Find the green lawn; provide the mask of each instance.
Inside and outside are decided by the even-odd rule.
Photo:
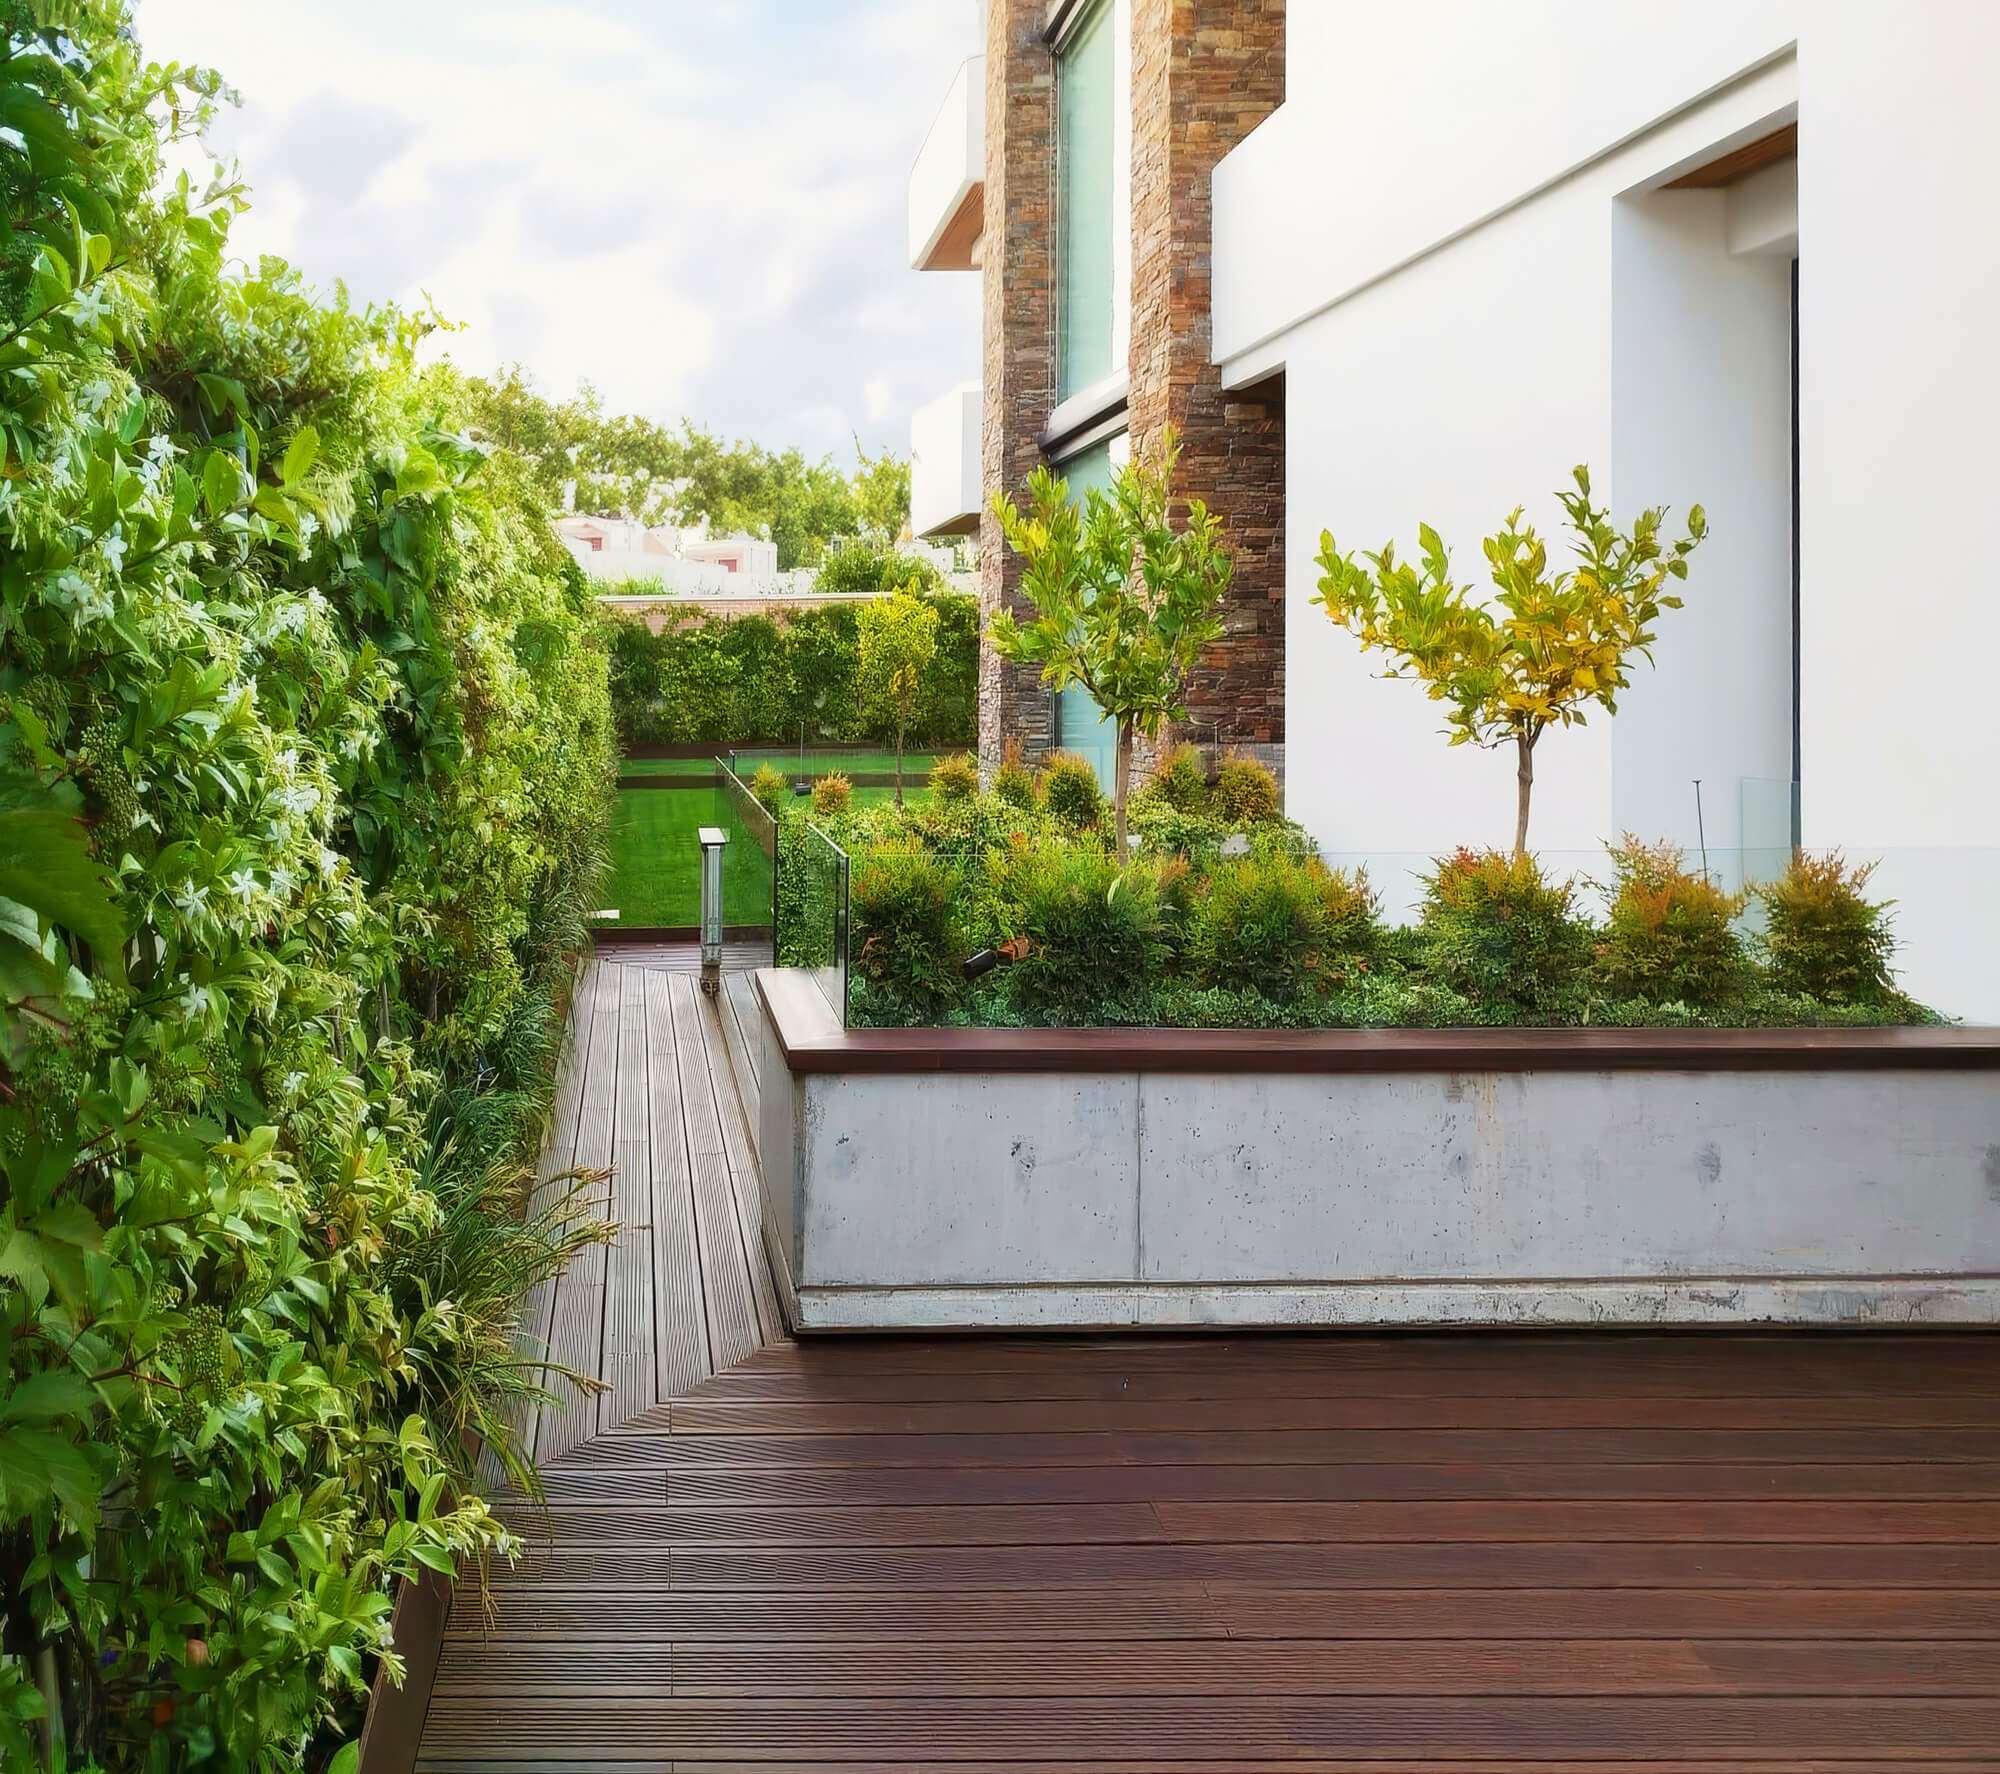
[[[612,828],[612,871],[604,896],[604,907],[619,911],[619,926],[694,926],[700,917],[700,827],[719,824],[731,837],[725,856],[725,918],[731,925],[768,925],[772,913],[770,869],[754,837],[737,822],[719,815],[718,797],[701,789],[649,789],[620,794]]]
[[[734,821],[718,819],[718,797],[700,788],[648,788],[620,793],[612,827],[612,868],[603,904],[620,912],[619,926],[692,926],[699,921],[700,871],[699,827],[720,823],[731,835],[725,870],[726,917],[731,924],[763,925],[771,916],[771,881],[754,837]],[[850,805],[856,809],[889,803],[895,794],[892,787],[852,789]],[[905,804],[921,801],[928,791],[906,782]]]

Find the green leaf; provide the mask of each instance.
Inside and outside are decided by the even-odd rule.
[[[97,1404],[96,1394],[82,1377],[69,1370],[53,1370],[30,1376],[0,1400],[0,1423],[27,1422],[44,1422],[63,1416],[81,1416],[89,1414]]]
[[[317,459],[319,448],[319,434],[315,427],[307,425],[297,433],[286,448],[282,462],[282,480],[288,487],[298,482],[311,468]]]
[[[109,976],[122,980],[124,927],[105,875],[90,853],[86,831],[76,819],[54,808],[17,808],[0,812],[0,895],[35,911],[44,920],[87,939],[99,963]]]

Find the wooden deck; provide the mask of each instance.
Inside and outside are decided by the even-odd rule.
[[[621,1166],[614,1204],[631,1229],[599,1269],[566,1277],[549,1304],[560,1348],[600,1362],[614,1392],[540,1427],[552,1507],[519,1568],[497,1576],[491,1630],[468,1602],[445,1644],[419,1766],[434,1770],[698,1770],[1409,1769],[1470,1761],[1494,1771],[1728,1767],[1742,1774],[2000,1764],[2000,1339],[1965,1336],[1332,1335],[783,1341],[758,1257],[757,1194],[718,1010],[671,972],[601,964],[592,976],[555,1156]]]

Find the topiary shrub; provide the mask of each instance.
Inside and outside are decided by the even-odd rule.
[[[1212,800],[1217,814],[1237,826],[1260,824],[1277,818],[1281,807],[1277,781],[1271,770],[1257,760],[1232,753],[1219,764]]]
[[[1877,865],[1847,866],[1838,851],[1816,857],[1800,850],[1782,878],[1754,889],[1768,922],[1758,944],[1774,985],[1781,991],[1818,998],[1830,1004],[1863,1003],[1896,996],[1889,965],[1895,945],[1888,918],[1891,902],[1867,902],[1862,891]]]
[[[748,786],[754,799],[775,817],[789,796],[789,786],[783,774],[767,762],[758,766]]]
[[[967,755],[960,753],[943,757],[934,765],[929,777],[930,790],[937,801],[946,805],[960,804],[976,799],[979,791],[978,769]]]
[[[1425,966],[1437,981],[1492,1011],[1509,1016],[1557,1016],[1580,995],[1590,957],[1590,931],[1573,910],[1573,883],[1547,881],[1533,856],[1512,857],[1499,851],[1474,852],[1461,847],[1429,876],[1421,920]]]
[[[992,881],[1007,933],[1019,951],[1005,978],[1009,999],[1017,1011],[1030,1020],[1077,1024],[1133,1022],[1149,1015],[1154,983],[1166,959],[1157,877],[1147,869],[1122,870],[1096,845],[1017,843],[993,854]]]
[[[1010,736],[1004,741],[1001,761],[994,774],[992,792],[1001,801],[1022,810],[1032,810],[1036,804],[1037,792],[1035,778],[1023,761],[1021,744],[1018,736]]]
[[[1733,922],[1746,904],[1743,895],[1730,895],[1685,868],[1681,851],[1669,844],[1646,845],[1628,833],[1620,845],[1610,849],[1617,880],[1605,935],[1596,950],[1597,973],[1605,988],[1619,997],[1699,1008],[1716,1006],[1736,999],[1745,984],[1746,956]]]
[[[947,1008],[963,991],[964,931],[956,908],[963,877],[915,840],[903,840],[873,849],[854,866],[850,889],[852,931],[849,963],[853,971],[910,1021],[933,1016]]]
[[[1149,797],[1182,814],[1203,815],[1209,811],[1210,793],[1206,770],[1199,752],[1192,744],[1182,744],[1172,751],[1154,774],[1147,792]]]
[[[836,771],[817,779],[813,785],[811,801],[815,814],[830,815],[848,812],[851,801],[851,782],[844,773]]]
[[[1094,767],[1085,759],[1072,753],[1054,752],[1045,761],[1040,780],[1041,798],[1050,814],[1067,826],[1077,830],[1093,828],[1100,822],[1104,807],[1103,795]]]

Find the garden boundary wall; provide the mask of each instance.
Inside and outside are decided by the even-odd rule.
[[[756,975],[761,1022],[757,1131],[772,1258],[799,1331],[1366,1324],[1973,1324],[2000,1321],[2000,1029],[1176,1031],[1172,1030],[843,1030],[807,974],[772,969]]]

